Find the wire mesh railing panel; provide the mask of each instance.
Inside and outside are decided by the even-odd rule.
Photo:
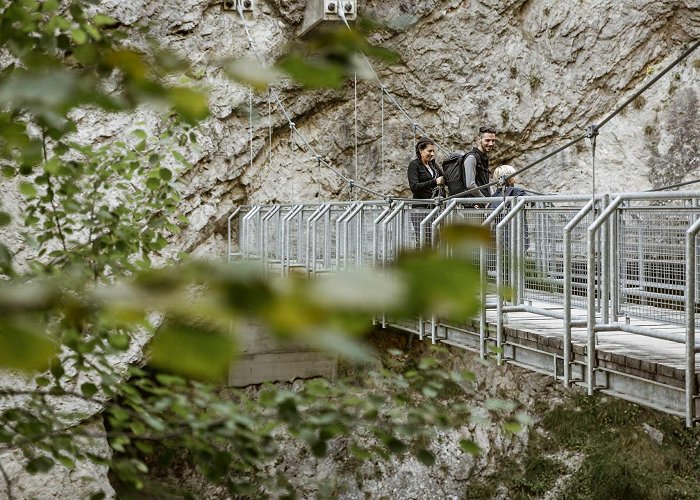
[[[389,202],[366,205],[364,205],[357,220],[358,242],[359,247],[356,253],[356,259],[355,263],[358,268],[371,266],[375,260],[375,251],[378,252],[378,247],[379,241],[375,240],[375,222],[386,210],[390,203]]]
[[[477,227],[482,226],[486,218],[492,213],[492,209],[457,206],[441,224],[441,228],[451,225],[467,225]],[[476,246],[464,245],[456,248],[438,239],[438,245],[442,253],[452,258],[462,258],[467,259],[478,268],[480,264],[480,251]],[[495,282],[496,259],[495,246],[495,234],[491,231],[492,240],[491,244],[487,250],[487,268],[491,273],[490,279]]]
[[[241,218],[242,224],[241,246],[243,249],[243,255],[246,259],[255,260],[263,258],[263,243],[264,239],[263,228],[263,217],[269,214],[275,208],[272,206],[259,206],[254,208]]]
[[[564,289],[564,227],[580,212],[581,206],[559,206],[541,203],[535,206],[525,208],[525,225],[523,229],[524,299],[535,300],[551,303],[562,304]],[[588,265],[587,228],[593,221],[593,214],[589,213],[571,232],[572,306],[586,308],[587,298],[587,279]]]
[[[250,206],[241,206],[234,218],[231,219],[231,231],[229,237],[230,252],[238,257],[242,257],[246,249],[244,242],[245,232],[244,217],[249,214],[254,207]]]
[[[433,214],[428,220],[426,220],[435,207],[429,206],[414,207],[406,210],[402,215],[402,234],[401,241],[403,250],[417,250],[421,248],[421,224],[423,228],[422,240],[424,248],[430,248],[432,239],[432,228],[431,224],[437,215]]]
[[[314,261],[310,263],[312,268],[315,272],[325,272],[335,269],[337,264],[338,226],[339,219],[345,214],[349,207],[347,203],[342,204],[333,204],[328,207],[321,216],[313,222],[312,247],[311,257]]]
[[[280,206],[279,209],[265,219],[263,227],[265,261],[269,263],[281,263],[283,258],[284,252],[283,248],[284,244],[283,232],[284,228],[284,220],[294,208],[294,206]]]
[[[618,255],[619,297],[620,313],[675,324],[683,324],[686,319],[685,293],[687,284],[686,269],[686,232],[689,227],[700,215],[700,209],[696,207],[671,206],[663,207],[624,207],[618,210],[618,238],[617,251]]]
[[[285,231],[286,244],[286,264],[291,267],[306,266],[309,241],[307,230],[308,223],[311,218],[319,209],[319,205],[315,204],[304,204],[294,215],[290,217],[286,223],[287,227]]]

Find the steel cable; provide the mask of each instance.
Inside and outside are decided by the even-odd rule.
[[[270,91],[289,124],[291,130],[301,139],[308,151],[312,153],[318,160],[339,177],[349,184],[351,189],[356,188],[369,193],[386,199],[388,197],[357,183],[355,180],[344,175],[331,166],[326,160],[321,157],[311,145],[304,135],[299,132],[286,109],[282,103],[276,91],[271,87],[269,87]],[[263,67],[263,61],[257,51],[244,16],[241,4],[239,4],[237,9],[246,33],[249,47],[255,56],[260,66]]]

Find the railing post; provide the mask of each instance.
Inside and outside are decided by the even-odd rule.
[[[497,344],[497,364],[501,365],[503,358],[503,308],[504,304],[503,295],[503,254],[504,250],[503,246],[504,232],[505,228],[518,214],[525,204],[525,200],[521,200],[515,206],[496,226],[497,271],[496,276],[497,300],[497,336],[496,340]],[[510,241],[514,237],[510,234]]]
[[[587,233],[587,246],[588,252],[587,275],[587,356],[587,386],[588,394],[592,395],[595,388],[596,354],[596,334],[595,330],[596,322],[596,304],[601,288],[596,286],[596,251],[597,245],[596,237],[597,231],[600,227],[622,202],[622,197],[618,197],[613,201],[589,227]]]
[[[696,421],[695,412],[696,375],[695,362],[696,345],[695,338],[696,326],[695,313],[697,266],[696,238],[699,230],[700,232],[700,219],[697,219],[687,231],[686,236],[686,313],[686,364],[685,383],[686,427],[692,427]]]
[[[616,324],[619,316],[620,274],[622,270],[619,257],[619,231],[620,211],[617,210],[611,220],[611,236],[609,249],[611,257],[611,272],[612,276],[611,291],[611,321]]]
[[[600,272],[602,279],[602,286],[601,290],[602,300],[600,303],[603,324],[609,324],[610,288],[610,218],[607,218],[602,228],[601,250],[602,254],[602,260]],[[610,198],[608,194],[604,194],[602,202],[603,211],[610,203]]]
[[[564,294],[563,303],[563,313],[564,317],[563,322],[564,329],[563,342],[563,357],[564,371],[563,382],[566,388],[570,386],[571,379],[572,346],[571,341],[572,317],[572,244],[571,237],[573,229],[578,225],[593,208],[594,202],[592,198],[574,217],[564,228],[564,234],[563,238],[564,244],[563,254],[564,276],[563,290]]]
[[[481,300],[480,317],[479,350],[481,359],[486,358],[487,320],[486,311],[487,301],[487,249],[483,244],[480,249],[480,302]],[[488,215],[482,223],[482,226],[489,227],[503,211],[508,202],[501,202],[498,206],[490,215]]]
[[[240,206],[235,208],[229,216],[227,220],[227,259],[228,263],[231,263],[232,251],[232,219],[240,212],[241,208]]]

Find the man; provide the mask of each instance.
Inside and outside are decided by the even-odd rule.
[[[476,146],[468,153],[463,162],[465,187],[464,190],[473,190],[466,196],[473,197],[486,197],[491,196],[491,191],[489,187],[483,187],[478,189],[473,189],[479,186],[484,186],[489,183],[490,172],[489,167],[488,153],[494,148],[496,140],[495,129],[483,125],[479,130],[479,134]]]

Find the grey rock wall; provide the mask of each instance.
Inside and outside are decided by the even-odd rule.
[[[306,91],[286,81],[274,87],[297,127],[319,154],[344,174],[373,189],[391,195],[409,195],[404,172],[413,150],[415,120],[447,151],[469,147],[480,124],[496,125],[500,142],[491,164],[510,163],[519,168],[583,132],[585,126],[598,122],[700,37],[700,0],[582,0],[574,3],[551,0],[394,0],[360,0],[359,12],[387,23],[387,28],[373,35],[372,40],[399,53],[403,61],[393,65],[374,63],[381,80],[410,116],[410,121],[381,93],[375,80],[359,81],[356,107],[352,83],[339,90]],[[194,168],[181,174],[184,196],[181,208],[191,222],[170,250],[186,250],[209,257],[223,256],[226,218],[236,204],[344,199],[360,195],[318,162],[297,137],[291,140],[287,120],[265,93],[253,94],[252,161],[249,140],[249,89],[224,78],[220,62],[227,58],[252,58],[244,28],[236,13],[223,11],[219,0],[104,0],[100,8],[128,28],[147,23],[159,42],[192,62],[191,83],[210,88],[212,116],[197,129],[198,145],[186,154]],[[597,191],[635,191],[698,178],[700,63],[700,51],[693,54],[604,127],[598,136],[596,186]],[[248,21],[253,43],[266,62],[272,64],[298,34],[304,15],[304,0],[256,0],[256,11]],[[528,171],[519,180],[528,188],[547,193],[583,193],[592,190],[590,142],[585,141]],[[77,112],[80,128],[78,140],[100,142],[123,138],[136,122],[156,133],[162,126],[158,111],[145,107],[134,116]],[[30,255],[16,225],[0,230],[0,238],[22,259]],[[14,184],[3,180],[2,206],[19,217],[23,205]],[[135,30],[129,43],[135,46],[146,43]],[[355,112],[357,112],[357,156],[355,152]]]
[[[480,124],[493,124],[499,129],[499,145],[492,164],[509,163],[519,168],[582,133],[585,126],[598,122],[660,71],[700,35],[700,2],[644,0],[617,2],[602,0],[574,3],[549,0],[514,1],[443,1],[387,2],[370,0],[359,3],[360,12],[384,22],[390,27],[374,35],[373,40],[399,53],[403,61],[391,66],[374,62],[379,77],[410,117],[411,121],[386,98],[382,99],[377,82],[370,79],[358,83],[358,149],[355,157],[354,89],[351,83],[339,91],[304,91],[287,83],[275,87],[296,125],[317,152],[346,175],[375,190],[395,196],[408,194],[404,169],[412,154],[414,120],[447,151],[469,147]],[[216,60],[226,57],[250,57],[244,29],[235,13],[221,11],[218,5],[194,2],[176,10],[163,3],[149,16],[160,24],[164,43],[202,66],[205,82],[213,88],[214,116],[203,128],[210,142],[187,177],[188,198],[184,208],[193,217],[193,225],[180,244],[187,249],[197,247],[222,228],[222,222],[233,204],[350,198],[359,195],[325,167],[320,168],[311,152],[305,151],[299,139],[291,140],[287,121],[274,104],[268,116],[268,94],[253,95],[253,160],[251,165],[248,138],[248,90],[221,78]],[[700,172],[697,161],[698,123],[697,99],[700,86],[700,54],[696,52],[601,129],[596,152],[596,191],[636,191],[696,178]],[[593,188],[590,141],[586,140],[525,173],[520,180],[527,188],[546,193],[585,193]],[[272,63],[302,25],[304,1],[259,1],[249,25],[254,44],[266,60]],[[127,6],[115,3],[112,14],[120,17]]]

